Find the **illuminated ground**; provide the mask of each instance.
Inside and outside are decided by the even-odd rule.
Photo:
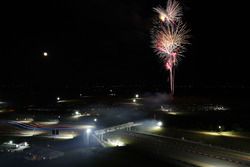
[[[197,101],[189,104],[184,103],[182,98],[181,102],[171,101],[165,101],[165,95],[161,95],[159,100],[157,96],[149,97],[118,97],[88,97],[81,99],[64,99],[49,107],[45,106],[30,106],[22,110],[3,110],[0,114],[0,143],[12,140],[16,142],[28,141],[33,148],[46,148],[52,151],[62,152],[64,155],[55,159],[47,161],[32,162],[24,159],[23,153],[0,153],[0,161],[4,160],[4,164],[12,166],[13,160],[18,160],[28,166],[50,166],[54,165],[93,166],[110,166],[110,162],[115,166],[124,166],[133,165],[140,166],[141,162],[146,163],[142,160],[146,155],[141,151],[135,154],[135,150],[132,146],[119,148],[115,146],[133,145],[134,141],[129,138],[124,138],[120,136],[112,136],[112,134],[107,135],[108,146],[116,148],[103,148],[96,142],[91,144],[90,147],[85,144],[84,134],[88,128],[96,129],[100,129],[133,121],[136,122],[145,123],[143,128],[139,128],[140,131],[147,131],[151,133],[159,134],[185,140],[196,141],[209,144],[242,151],[250,152],[250,135],[246,132],[229,130],[220,132],[217,130],[208,130],[212,124],[216,129],[222,119],[225,119],[223,126],[227,127],[228,119],[234,117],[232,107],[218,103],[205,103],[197,104]],[[147,157],[149,165],[152,160],[154,163],[165,164],[156,158],[151,159]],[[53,135],[52,130],[61,128],[60,135]],[[162,127],[156,124],[160,119],[163,123]],[[155,120],[153,124],[149,121]],[[202,125],[195,129],[198,125]],[[107,158],[110,161],[106,162]]]
[[[250,142],[249,133],[231,132],[218,132],[200,131],[186,130],[170,128],[164,128],[164,129],[157,131],[152,131],[153,133],[178,138],[183,138],[186,140],[196,141],[202,143],[210,144],[212,145],[219,146],[232,149],[241,151],[250,152]]]

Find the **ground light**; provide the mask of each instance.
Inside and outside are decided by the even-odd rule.
[[[162,121],[158,121],[157,124],[158,127],[162,127],[163,123]]]
[[[108,138],[108,142],[110,146],[114,147],[118,147],[125,146],[125,143],[122,141],[118,139],[113,139],[115,140],[109,139]]]
[[[87,134],[91,133],[92,130],[88,128],[86,131]]]
[[[43,52],[43,56],[46,57],[48,56],[48,53],[47,52]]]

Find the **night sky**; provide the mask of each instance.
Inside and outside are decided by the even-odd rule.
[[[152,21],[156,14],[152,8],[167,3],[162,0],[100,0],[82,1],[56,1],[13,2],[0,5],[1,30],[0,41],[0,68],[1,72],[0,85],[22,85],[28,83],[39,86],[57,86],[72,85],[77,86],[88,83],[123,84],[135,84],[139,83],[150,84],[166,82],[167,73],[163,68],[158,58],[153,52],[150,41],[150,30],[152,26]],[[249,53],[248,48],[249,26],[247,25],[249,20],[247,6],[239,1],[231,2],[224,0],[219,2],[211,1],[181,0],[184,10],[185,20],[192,29],[191,45],[189,46],[186,55],[179,64],[176,73],[177,85],[223,85],[228,84],[249,85],[248,62]],[[42,57],[43,50],[49,53],[48,57]]]

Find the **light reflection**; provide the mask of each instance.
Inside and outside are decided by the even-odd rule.
[[[48,136],[44,136],[42,137],[49,138],[58,139],[67,140],[72,139],[78,136],[79,135],[75,134],[70,133],[68,134],[63,134]]]
[[[34,119],[32,118],[26,118],[22,119],[16,118],[16,121],[14,122],[21,123],[30,123],[34,121]]]
[[[37,123],[43,125],[54,125],[59,123],[59,120],[52,120],[48,121],[39,121],[35,123]]]
[[[232,137],[243,138],[247,138],[249,139],[250,137],[244,136],[239,133],[231,131],[217,132],[200,131],[195,132],[197,133],[206,135],[219,136]]]
[[[47,133],[45,131],[41,131],[35,130],[34,131],[32,130],[28,131],[27,130],[23,131],[19,131],[15,133],[9,134],[8,133],[9,136],[24,137],[29,137],[41,135]]]
[[[109,141],[107,141],[110,146],[116,147],[119,146],[117,147],[125,146],[125,143],[119,139],[106,139]]]

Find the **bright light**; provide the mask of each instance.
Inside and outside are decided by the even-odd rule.
[[[161,14],[160,15],[159,17],[161,21],[165,21],[165,16]]]
[[[204,131],[206,132],[200,131],[202,132],[195,132],[198,133],[206,135],[218,136],[222,135],[220,133],[216,132],[208,132]]]
[[[160,127],[164,124],[160,121],[158,123],[157,121],[157,126]]]
[[[26,142],[24,142],[24,145],[27,146],[29,144]]]
[[[83,116],[79,111],[75,111],[72,115],[74,115],[71,117],[75,118],[78,118]]]
[[[47,57],[48,55],[48,53],[47,52],[43,52],[43,56]]]
[[[245,136],[242,136],[236,132],[231,131],[223,132],[214,132],[200,131],[193,131],[196,133],[204,134],[205,135],[220,136],[235,137],[241,138],[245,138]]]
[[[9,144],[13,144],[13,141],[11,140],[10,139]]]
[[[172,115],[176,115],[181,113],[172,112],[168,112],[168,114]]]
[[[219,124],[218,128],[221,129],[222,128]]]
[[[57,97],[58,102],[60,99],[60,97]]]
[[[91,129],[96,127],[92,125],[74,125],[73,127],[76,129],[85,129],[86,130],[87,129]]]
[[[59,120],[57,119],[55,120],[41,121],[36,121],[36,123],[44,125],[54,125],[59,123]]]
[[[17,121],[15,122],[24,123],[29,123],[33,121],[35,121],[31,118],[26,118],[22,120],[18,120],[18,118],[16,119]]]
[[[108,139],[108,143],[112,146],[116,146],[120,147],[125,145],[123,141],[122,143],[122,141],[117,139],[118,140],[112,140]]]
[[[49,138],[50,138],[62,140],[67,140],[75,138],[77,135],[78,137],[78,135],[74,133],[75,134],[65,133],[67,134],[62,134],[54,136],[48,135],[50,136],[44,136],[42,137]]]
[[[94,122],[97,122],[97,118],[94,118]]]
[[[90,129],[88,129],[86,130],[87,134],[91,133],[92,130]]]
[[[136,94],[135,97],[138,98],[139,98],[139,94]]]
[[[18,134],[14,134],[13,136],[24,137],[29,137],[43,134],[44,133],[46,132],[39,130],[41,131],[37,130],[20,130]],[[11,144],[10,141],[7,143]]]
[[[136,99],[133,99],[133,103],[136,103]]]

